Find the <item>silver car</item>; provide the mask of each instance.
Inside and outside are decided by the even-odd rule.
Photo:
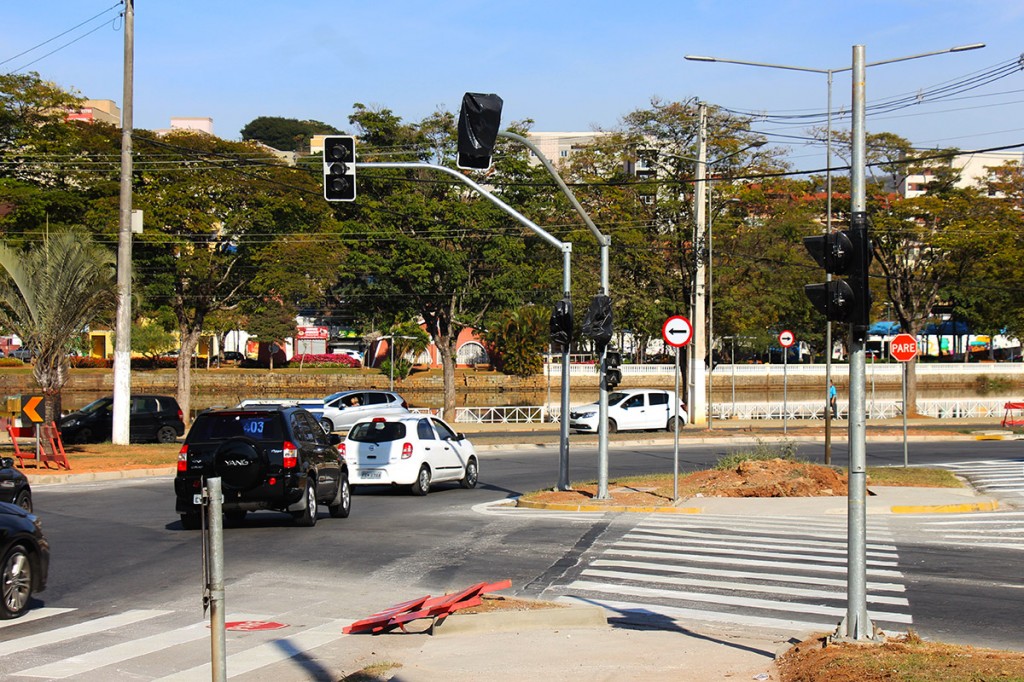
[[[390,391],[372,390],[350,390],[332,394],[323,399],[323,408],[303,405],[316,415],[325,431],[330,432],[347,429],[360,419],[377,416],[401,416],[409,413],[408,404],[399,394]]]

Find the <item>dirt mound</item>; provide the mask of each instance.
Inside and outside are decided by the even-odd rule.
[[[743,460],[734,469],[698,472],[686,477],[686,488],[695,495],[719,497],[799,497],[822,496],[847,496],[847,477],[831,467],[784,459],[776,458],[768,460]]]

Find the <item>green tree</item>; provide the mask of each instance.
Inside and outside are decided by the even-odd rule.
[[[113,254],[96,243],[82,230],[59,230],[25,252],[0,243],[0,262],[4,276],[0,278],[0,325],[15,332],[36,355],[33,374],[45,397],[45,418],[47,422],[58,421],[61,413],[61,390],[68,380],[70,367],[67,355],[86,326],[111,314],[116,301],[116,276]]]
[[[313,120],[302,120],[272,116],[262,116],[254,119],[244,126],[241,131],[241,139],[261,142],[277,150],[284,151],[309,152],[311,138],[315,135],[322,134],[331,135],[340,134],[339,130],[328,124]]]
[[[158,322],[150,321],[141,321],[132,324],[131,333],[131,350],[140,354],[155,365],[158,357],[162,354],[178,347],[177,337]]]
[[[296,313],[295,308],[285,303],[280,299],[267,297],[251,305],[251,311],[248,315],[248,331],[258,339],[261,344],[266,344],[269,356],[269,371],[274,369],[274,351],[276,347],[281,347],[287,338],[295,337],[296,331]]]
[[[483,336],[500,354],[500,368],[506,374],[524,377],[540,373],[543,368],[542,354],[548,342],[550,310],[536,305],[527,305],[511,311],[501,311]]]

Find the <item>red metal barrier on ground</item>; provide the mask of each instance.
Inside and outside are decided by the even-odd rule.
[[[1001,423],[1002,427],[1011,426],[1017,426],[1024,425],[1024,402],[1008,402],[1004,404],[1004,417]]]
[[[511,580],[507,579],[496,583],[479,583],[460,592],[437,597],[426,596],[393,606],[369,617],[355,622],[343,628],[344,634],[349,634],[368,631],[374,634],[388,631],[397,627],[405,631],[405,624],[414,620],[425,618],[434,618],[439,622],[457,610],[479,605],[483,594],[511,587]]]

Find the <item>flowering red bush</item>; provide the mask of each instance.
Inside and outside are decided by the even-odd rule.
[[[70,358],[70,367],[75,368],[89,368],[93,369],[104,368],[109,368],[113,366],[113,360],[89,356],[74,356]]]
[[[313,367],[350,367],[357,368],[361,366],[360,362],[354,358],[350,356],[342,354],[302,354],[293,356],[289,363],[293,366],[298,365]]]

